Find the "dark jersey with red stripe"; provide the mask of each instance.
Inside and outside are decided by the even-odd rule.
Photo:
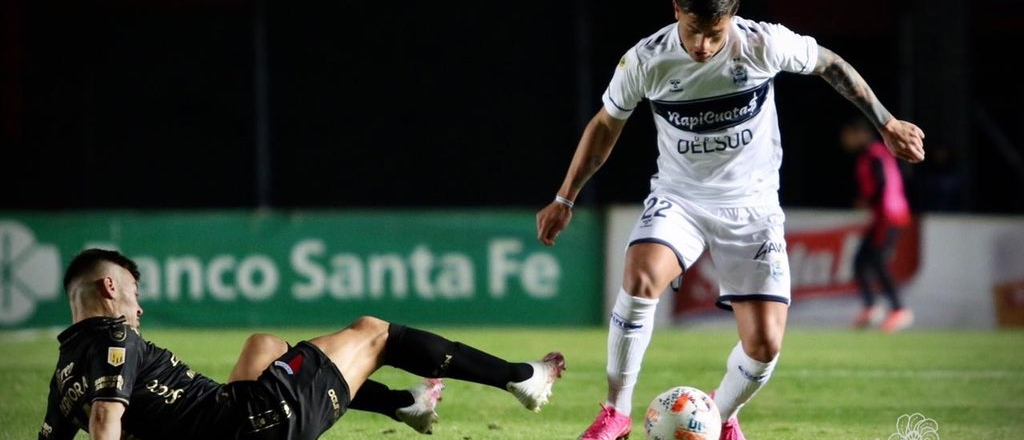
[[[239,426],[239,418],[229,406],[218,403],[217,394],[221,388],[220,384],[192,370],[172,353],[147,341],[122,319],[96,317],[82,320],[59,334],[60,356],[51,382],[45,420],[38,436],[39,440],[71,440],[79,429],[87,431],[92,403],[96,401],[111,401],[123,403],[127,408],[122,421],[123,438],[152,440],[175,439],[233,438]]]

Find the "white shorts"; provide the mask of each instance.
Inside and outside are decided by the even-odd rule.
[[[715,305],[730,311],[732,301],[758,300],[790,303],[790,273],[784,233],[785,215],[779,205],[772,205],[736,208],[720,208],[706,207],[673,195],[655,191],[644,201],[644,209],[629,237],[629,246],[639,243],[657,243],[665,245],[674,251],[683,270],[689,268],[707,248],[711,257],[712,268],[719,281],[719,297]]]

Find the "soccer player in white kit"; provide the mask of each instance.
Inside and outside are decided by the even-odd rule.
[[[538,239],[550,247],[571,219],[574,200],[589,179],[607,159],[631,111],[644,99],[649,100],[658,134],[658,171],[651,179],[651,191],[628,241],[623,280],[609,322],[607,367],[608,397],[594,423],[580,436],[580,440],[610,440],[624,438],[630,433],[633,390],[651,334],[659,295],[708,248],[720,280],[718,305],[734,313],[740,340],[728,357],[726,373],[713,395],[723,419],[721,439],[744,439],[735,415],[770,378],[781,349],[790,298],[790,276],[784,236],[784,215],[778,200],[779,174],[782,152],[772,78],[781,71],[820,76],[868,117],[895,156],[913,163],[924,160],[923,131],[914,124],[892,117],[856,70],[836,54],[818,45],[813,38],[796,34],[782,25],[751,21],[736,15],[740,0],[672,0],[676,21],[639,42],[623,56],[603,97],[603,106],[585,128],[566,176],[554,200],[537,213]]]

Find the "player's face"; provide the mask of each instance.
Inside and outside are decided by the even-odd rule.
[[[733,16],[726,16],[713,23],[700,22],[695,14],[681,12],[676,6],[676,17],[679,22],[680,39],[685,49],[692,59],[698,62],[705,62],[709,60],[723,48],[726,41],[731,22]]]

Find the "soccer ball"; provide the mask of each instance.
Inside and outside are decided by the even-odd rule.
[[[686,386],[676,386],[660,394],[651,402],[644,418],[644,429],[649,440],[719,440],[722,422],[718,408],[710,396],[697,388]]]

